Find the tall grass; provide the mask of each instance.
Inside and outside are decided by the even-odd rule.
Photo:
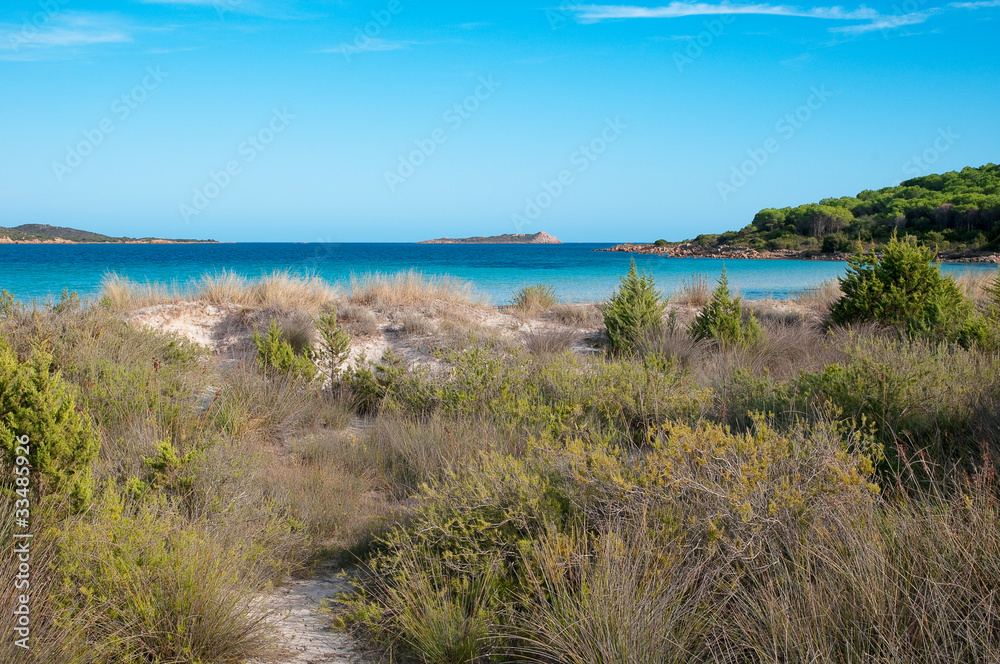
[[[425,306],[437,302],[466,305],[483,305],[483,299],[474,292],[471,282],[464,282],[448,276],[427,276],[417,271],[411,270],[392,274],[370,273],[362,276],[352,275],[349,296],[350,303],[380,308]]]
[[[1000,284],[1000,272],[966,271],[954,278],[965,296],[971,300],[979,307],[984,307],[991,304],[993,299],[992,291]]]
[[[95,514],[66,523],[59,567],[65,583],[87,590],[71,600],[77,610],[98,614],[97,633],[88,635],[94,640],[106,632],[123,635],[117,642],[103,642],[98,645],[107,661],[172,662],[215,662],[221,664],[238,664],[251,657],[267,653],[270,636],[269,627],[256,590],[263,586],[270,570],[259,563],[268,559],[257,555],[252,539],[228,541],[223,532],[205,523],[187,523],[169,513],[106,493]]]
[[[557,304],[552,308],[551,317],[553,321],[569,326],[580,328],[599,328],[603,323],[603,316],[601,308],[594,304]]]
[[[101,298],[117,311],[132,310],[150,306],[187,300],[200,301],[218,305],[229,305],[251,308],[272,308],[301,309],[312,312],[319,312],[338,296],[335,288],[317,276],[300,276],[287,271],[277,271],[254,279],[225,270],[216,274],[203,276],[184,285],[177,284],[139,283],[113,273],[104,277],[101,287]]]
[[[61,583],[57,558],[58,539],[52,529],[59,521],[60,507],[33,505],[29,510],[32,536],[27,573],[20,569],[21,563],[14,546],[25,540],[15,540],[13,534],[24,533],[23,527],[15,527],[15,496],[0,495],[0,538],[5,543],[0,556],[0,573],[6,581],[0,585],[0,607],[3,638],[0,642],[0,661],[16,664],[22,662],[44,662],[48,664],[88,664],[100,662],[100,656],[88,647],[86,634],[100,624],[98,613],[90,611],[72,611],[60,601],[59,591]],[[28,597],[28,650],[15,643],[25,635],[17,633],[19,614],[14,613],[23,605],[18,599],[24,594]],[[107,642],[115,642],[126,636],[111,629],[103,629]]]
[[[843,296],[838,280],[828,280],[823,282],[815,288],[808,289],[795,294],[793,300],[801,304],[828,314],[833,304]]]

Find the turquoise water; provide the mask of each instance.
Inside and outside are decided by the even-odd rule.
[[[611,244],[510,245],[323,244],[240,244],[200,245],[0,245],[0,285],[24,301],[58,296],[65,287],[84,296],[97,295],[102,277],[111,271],[138,281],[185,282],[200,275],[227,270],[252,277],[277,270],[287,270],[301,274],[316,274],[336,284],[347,285],[352,274],[417,270],[429,275],[448,275],[473,282],[477,290],[496,304],[509,302],[512,291],[524,286],[539,283],[551,284],[564,301],[594,301],[607,298],[616,288],[620,276],[627,271],[632,254],[592,251]],[[678,259],[635,254],[639,267],[653,273],[659,288],[668,294],[696,272],[716,279],[725,264],[732,286],[748,299],[783,298],[844,274],[846,264],[839,261]],[[995,265],[943,265],[945,272],[997,270]]]

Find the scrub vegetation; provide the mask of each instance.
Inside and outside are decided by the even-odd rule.
[[[271,588],[331,560],[351,568],[358,589],[332,611],[338,629],[349,630],[370,647],[372,661],[447,663],[525,661],[573,664],[675,662],[979,662],[1000,660],[1000,496],[995,467],[1000,438],[1000,276],[957,283],[936,270],[927,251],[912,241],[891,237],[881,255],[857,255],[846,278],[788,303],[747,303],[730,291],[724,273],[714,288],[698,276],[673,304],[633,265],[613,299],[597,308],[566,305],[545,285],[517,292],[508,336],[465,322],[461,339],[433,345],[417,361],[390,350],[378,357],[351,355],[353,325],[370,318],[364,335],[417,341],[446,334],[448,311],[486,318],[490,311],[464,286],[411,274],[358,279],[346,296],[317,281],[279,275],[256,282],[218,276],[184,292],[110,280],[100,301],[82,303],[71,295],[45,306],[0,298],[0,437],[5,456],[0,527],[6,542],[15,530],[15,437],[30,437],[35,660],[48,663],[231,664],[274,657],[281,646],[266,601]],[[129,311],[187,299],[244,307],[247,344],[222,353],[129,321]],[[0,661],[24,661],[9,638],[0,643]],[[0,571],[13,579],[18,563],[8,548],[0,557]],[[0,610],[10,617],[18,599],[5,583]]]

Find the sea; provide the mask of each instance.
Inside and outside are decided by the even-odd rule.
[[[481,297],[495,304],[509,303],[516,289],[543,283],[554,287],[559,298],[566,302],[589,302],[605,300],[614,292],[634,257],[640,269],[652,274],[664,295],[676,291],[694,275],[706,275],[712,283],[726,270],[731,287],[746,299],[785,298],[846,274],[846,262],[819,260],[756,260],[685,258],[594,251],[614,243],[543,245],[436,245],[381,243],[226,243],[178,245],[29,245],[0,245],[0,285],[22,302],[55,300],[66,288],[85,298],[98,297],[104,277],[112,273],[137,281],[183,285],[203,275],[228,271],[252,278],[277,271],[320,277],[348,291],[351,279],[373,273],[389,274],[414,270],[430,277],[445,275],[470,282]],[[953,274],[998,270],[994,264],[943,264],[942,271]]]

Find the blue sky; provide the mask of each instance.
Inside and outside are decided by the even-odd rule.
[[[919,0],[850,5],[689,2],[614,6],[519,2],[488,4],[395,0],[360,2],[264,0],[7,0],[0,11],[0,133],[0,227],[37,222],[79,227],[114,235],[214,238],[225,241],[412,241],[441,236],[547,231],[566,241],[672,240],[742,227],[762,208],[794,205],[898,183],[910,176],[999,161],[999,0],[955,3]]]

